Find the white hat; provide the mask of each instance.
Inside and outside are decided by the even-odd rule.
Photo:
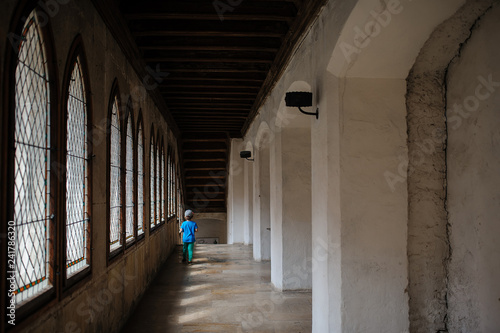
[[[186,210],[184,215],[185,217],[189,217],[189,218],[193,217],[193,213],[192,210],[188,210],[190,209]]]

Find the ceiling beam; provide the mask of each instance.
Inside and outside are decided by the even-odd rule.
[[[198,58],[190,57],[191,58],[185,57],[181,58],[165,57],[146,57],[143,59],[147,62],[157,63],[166,62],[188,62],[217,63],[221,62],[230,63],[272,63],[273,61],[272,59],[252,58],[210,58],[202,57]]]
[[[221,21],[219,16],[214,10],[214,13],[177,13],[157,12],[159,13],[149,12],[127,13],[124,15],[126,19],[131,21],[134,20],[202,20]],[[224,21],[275,21],[290,22],[294,19],[292,16],[276,15],[252,14],[245,14],[231,13],[231,15],[224,15]]]
[[[214,30],[198,31],[191,31],[187,30],[183,31],[161,30],[145,30],[143,31],[133,31],[132,33],[134,37],[140,37],[151,36],[155,37],[174,36],[180,36],[187,37],[192,36],[201,37],[199,36],[208,37],[255,37],[264,38],[268,37],[281,38],[284,34],[280,32],[250,31],[226,31],[226,32]]]
[[[168,98],[167,98],[169,101],[174,100],[188,100],[193,101],[191,100],[212,101],[253,101],[256,99],[249,97],[208,97],[204,96],[200,97],[190,96],[191,97],[181,96],[168,96]]]
[[[221,171],[220,173],[219,171],[219,175],[205,175],[201,176],[195,175],[193,176],[191,175],[184,178],[190,181],[186,183],[195,183],[201,181],[203,180],[201,179],[212,179],[217,181],[217,185],[221,183],[219,180],[220,179],[225,179],[226,177],[226,175],[224,174],[220,175]]]
[[[199,82],[200,80],[211,81],[216,81],[227,82],[228,80],[238,82],[253,82],[262,84],[264,81],[264,79],[241,78],[233,77],[227,77],[223,78],[223,77],[218,78],[214,77],[200,76],[196,77],[190,76],[180,76],[178,77],[170,77],[166,80],[168,81],[194,81]]]
[[[254,46],[214,45],[141,45],[138,49],[150,51],[152,50],[171,51],[227,51],[256,52],[277,52],[279,48],[258,46]]]
[[[199,153],[208,152],[223,152],[225,153],[229,150],[227,149],[185,149],[184,148],[183,153],[192,153],[201,152]]]
[[[249,110],[250,112],[250,107],[245,108],[237,107],[227,107],[223,106],[213,107],[209,105],[203,107],[198,106],[196,107],[179,106],[174,108],[174,107],[171,108],[171,112],[174,116],[179,113],[181,113],[176,110],[206,110],[225,111],[231,112],[248,115]],[[234,112],[236,111],[244,111],[242,112]],[[184,114],[184,111],[180,112]]]
[[[186,142],[227,142],[227,139],[223,138],[185,138],[181,141]]]
[[[253,89],[257,88],[258,89],[260,87],[253,85],[254,86],[248,85],[218,85],[214,84],[210,85],[209,84],[205,85],[195,84],[191,85],[187,84],[178,85],[169,83],[167,84],[163,84],[159,86],[162,88],[182,88],[202,88],[223,89],[228,88],[249,89]]]

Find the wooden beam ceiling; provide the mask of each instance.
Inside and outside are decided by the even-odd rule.
[[[183,0],[112,0],[108,1],[92,0],[141,78],[145,77],[147,67],[168,73],[156,89],[150,93],[180,139],[181,157],[183,162],[186,202],[188,207],[201,208],[205,211],[225,211],[226,182],[229,153],[229,138],[244,136],[257,112],[281,75],[301,37],[316,17],[326,0],[243,0],[239,1]],[[217,190],[200,201],[200,195],[206,186],[212,191],[215,183]]]

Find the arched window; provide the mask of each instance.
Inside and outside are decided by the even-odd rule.
[[[169,220],[172,216],[172,212],[176,209],[174,208],[172,199],[174,194],[172,176],[173,178],[173,173],[172,154],[172,150],[170,146],[168,149],[167,155],[168,173],[167,171],[168,193],[168,215],[167,213]]]
[[[168,218],[172,218],[175,214],[176,208],[176,197],[175,180],[176,176],[175,169],[175,165],[173,157],[173,149],[171,148],[168,156],[169,168],[169,172],[168,179],[170,192],[169,190],[169,209]]]
[[[176,214],[178,218],[182,218],[183,211],[182,206],[183,208],[184,197],[184,193],[181,186],[179,186],[178,189],[177,193],[178,191],[177,199],[178,197],[177,204],[177,212]]]
[[[178,179],[176,163],[175,164],[175,160],[172,156],[172,169],[173,167],[172,175],[173,173],[172,180],[173,184],[172,185],[172,205],[173,209],[171,213],[172,217],[176,214],[175,207],[176,207],[177,199],[177,183]]]
[[[51,122],[49,80],[46,52],[36,13],[32,11],[23,28],[15,73],[14,168],[14,189],[13,220],[15,224],[16,251],[15,270],[15,301],[16,305],[36,297],[53,286],[53,273],[51,269],[54,259],[54,252],[50,244],[56,242],[52,238],[55,233],[54,216],[50,198],[51,168]]]
[[[88,125],[87,93],[84,81],[80,56],[78,56],[72,62],[71,78],[68,82],[67,101],[66,106],[67,110],[66,127],[66,225],[65,233],[66,243],[65,257],[66,278],[69,278],[90,265],[90,229],[89,166]]]
[[[35,11],[33,11],[24,24],[22,32],[22,40],[19,45],[17,63],[15,70],[14,146],[13,195],[13,217],[15,232],[15,260],[10,267],[15,273],[15,299],[16,307],[52,288],[55,275],[53,271],[55,237],[54,208],[51,203],[51,120],[49,77],[45,45]]]
[[[125,189],[126,193],[125,204],[125,237],[127,243],[134,241],[135,208],[134,185],[134,146],[132,122],[133,117],[130,103],[129,102],[126,124],[126,149],[125,182]]]
[[[161,222],[161,168],[161,161],[160,150],[161,142],[159,134],[158,136],[158,140],[156,146],[156,224],[160,224]]]
[[[161,200],[161,222],[165,222],[165,171],[165,153],[163,144],[162,143],[161,150]]]
[[[121,138],[120,115],[119,104],[117,94],[116,92],[112,100],[110,119],[109,142],[110,151],[109,149],[109,176],[109,196],[109,249],[110,253],[115,250],[119,249],[123,244],[123,240],[121,236],[122,232],[122,225],[121,210],[122,206],[121,195],[122,188],[121,179]]]
[[[156,180],[155,156],[156,154],[154,140],[154,130],[152,127],[152,131],[150,145],[150,225],[151,229],[155,227],[156,223],[156,217],[155,213],[156,209],[156,200],[155,202],[156,194],[155,190],[156,184]]]
[[[139,236],[144,234],[144,210],[145,206],[144,193],[144,179],[145,175],[144,170],[144,140],[143,135],[142,122],[139,120],[137,127],[137,212],[137,235]]]

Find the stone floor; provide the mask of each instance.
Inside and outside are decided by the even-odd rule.
[[[141,300],[122,332],[231,332],[311,332],[311,293],[303,292],[274,292],[270,282],[270,262],[257,262],[252,259],[252,246],[236,245],[195,245],[193,265],[181,264],[181,247],[168,260]]]

